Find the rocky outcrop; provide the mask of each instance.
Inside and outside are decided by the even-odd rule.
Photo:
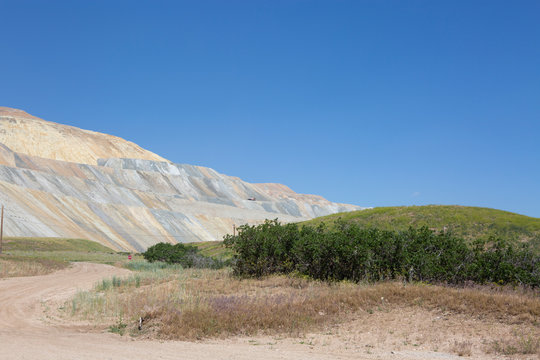
[[[278,184],[250,184],[238,178],[221,174],[210,168],[183,164],[174,164],[123,139],[44,121],[22,112],[0,108],[0,142],[6,140],[0,147],[0,202],[6,206],[4,234],[14,236],[54,236],[88,238],[119,250],[142,251],[159,241],[184,242],[215,240],[232,231],[233,224],[256,223],[276,218],[284,222],[298,221],[332,213],[361,209],[357,206],[333,203],[319,196],[297,194],[286,186]],[[18,134],[23,141],[19,144],[11,139],[9,134]],[[34,138],[24,140],[24,133],[34,134]],[[60,136],[65,140],[56,146],[54,141]],[[40,143],[48,143],[50,148],[45,149]],[[14,144],[15,150],[9,144]]]

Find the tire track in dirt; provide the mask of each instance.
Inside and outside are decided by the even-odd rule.
[[[40,333],[44,331],[49,332],[55,330],[41,321],[42,309],[42,302],[66,299],[75,294],[77,290],[89,289],[94,284],[102,278],[117,275],[129,275],[129,270],[122,269],[107,265],[84,263],[75,263],[70,267],[52,274],[39,276],[11,278],[0,281],[0,336],[15,333]]]

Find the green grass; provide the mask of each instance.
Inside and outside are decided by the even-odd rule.
[[[44,259],[54,261],[67,263],[72,262],[89,262],[111,264],[127,261],[127,254],[118,253],[112,249],[93,241],[81,239],[73,239],[53,238],[9,237],[4,239],[3,250],[4,256],[8,256],[12,259],[16,258],[29,259]]]
[[[28,251],[6,251],[5,254],[15,258],[15,257],[31,259],[44,259],[63,262],[88,262],[108,264],[112,265],[121,262],[128,261],[127,255],[115,253],[86,252],[82,251],[34,251],[36,252]]]
[[[218,259],[226,260],[232,258],[233,253],[231,249],[225,248],[222,241],[209,241],[205,242],[192,242],[185,245],[190,245],[194,246],[198,248],[201,255]]]
[[[417,206],[383,207],[352,212],[335,214],[318,218],[302,223],[314,225],[324,222],[331,226],[339,219],[356,223],[365,226],[388,230],[405,230],[410,226],[418,227],[426,226],[434,230],[442,231],[445,227],[455,235],[466,239],[483,238],[494,236],[511,240],[530,241],[535,243],[536,248],[540,248],[540,218],[534,218],[505,211],[487,208],[458,206],[428,205],[426,206]]]
[[[12,251],[36,251],[40,252],[47,251],[64,251],[87,252],[110,253],[115,253],[115,250],[107,247],[96,242],[82,239],[56,238],[26,237],[5,237],[3,249],[7,252]]]
[[[126,287],[139,287],[142,285],[148,285],[152,283],[158,283],[169,280],[173,276],[184,270],[179,264],[169,264],[161,262],[156,262],[150,263],[145,260],[136,260],[125,264],[124,267],[135,272],[126,277],[120,277],[114,276],[109,279],[104,279],[95,285],[94,290],[99,292],[106,291],[113,288]]]
[[[72,315],[77,314],[84,319],[100,320],[102,316],[114,319],[119,319],[116,324],[110,326],[109,329],[112,333],[124,329],[119,324],[123,323],[123,319],[125,312],[116,296],[122,297],[122,294],[129,294],[128,304],[135,303],[146,300],[140,297],[140,293],[134,294],[130,291],[134,289],[142,289],[158,287],[165,283],[174,283],[184,272],[183,268],[178,264],[169,264],[161,262],[156,262],[150,263],[143,259],[129,261],[123,265],[134,272],[128,276],[121,277],[115,276],[103,279],[95,284],[92,290],[88,291],[78,291],[72,299],[66,303],[62,309]],[[142,313],[134,317],[129,321],[134,322]],[[158,294],[154,293],[149,296],[154,296]],[[98,312],[100,316],[94,316]]]
[[[143,259],[136,259],[129,262],[123,266],[128,269],[133,271],[146,272],[158,272],[163,269],[170,270],[180,270],[182,269],[181,265],[177,264],[168,264],[164,262],[157,261],[153,262],[149,262]]]

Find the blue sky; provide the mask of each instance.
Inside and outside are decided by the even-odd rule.
[[[452,204],[492,207],[540,218],[540,1],[385,1],[232,0],[224,1],[0,1],[2,20],[0,35],[0,106],[18,107],[44,119],[120,136],[175,162],[207,166],[250,182],[282,182],[297,192],[319,194],[331,200],[365,206]]]

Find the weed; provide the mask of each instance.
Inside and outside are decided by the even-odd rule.
[[[120,335],[124,335],[125,332],[127,327],[127,324],[123,322],[122,316],[120,316],[115,324],[110,326],[109,329],[110,332],[115,333]]]
[[[458,341],[456,340],[453,345],[452,345],[450,350],[455,353],[459,356],[471,356],[472,354],[472,342],[470,341]]]

